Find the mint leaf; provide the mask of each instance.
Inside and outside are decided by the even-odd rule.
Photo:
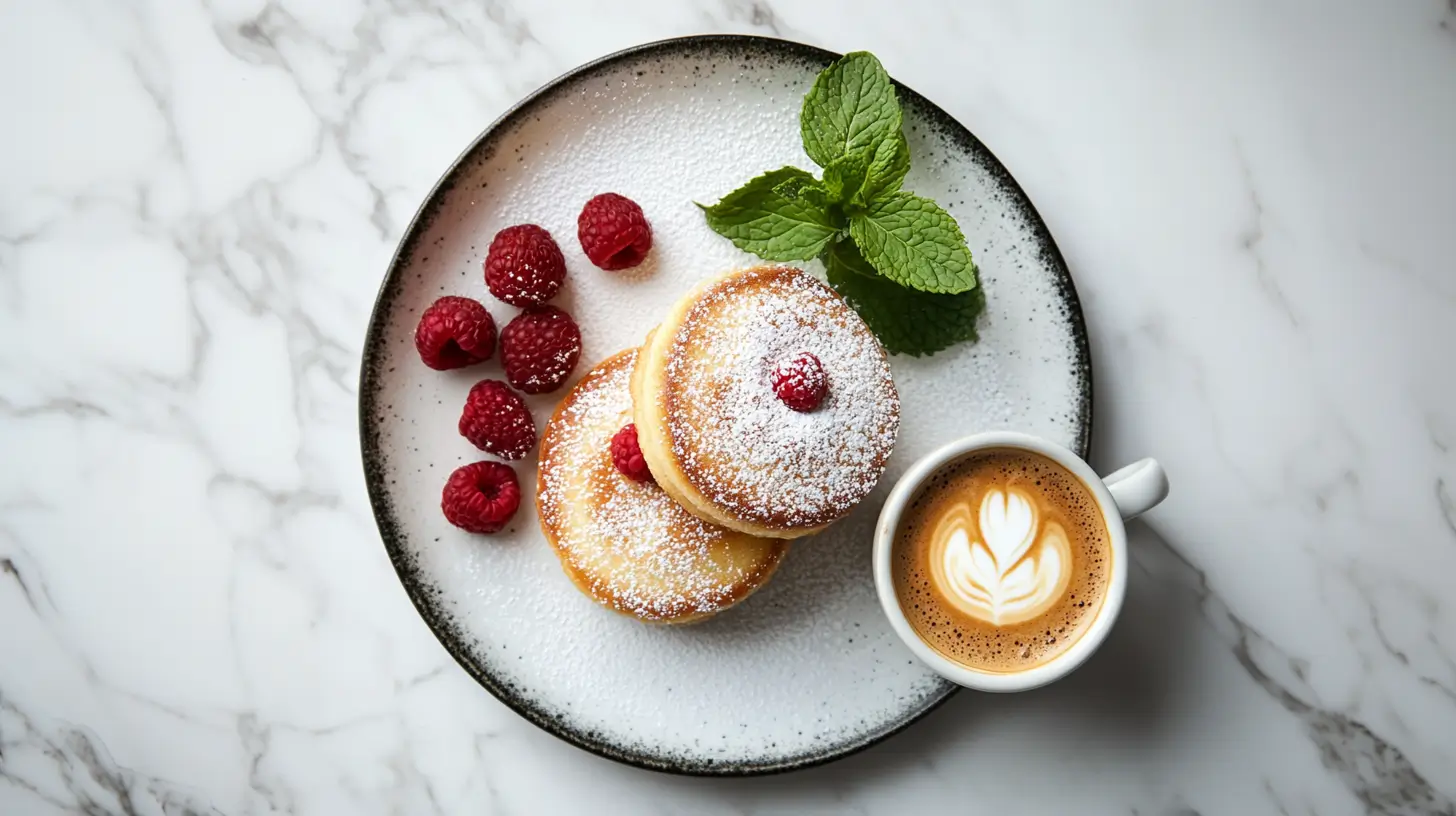
[[[981,287],[957,294],[934,294],[908,289],[877,275],[850,241],[838,241],[823,256],[829,284],[855,308],[889,353],[919,356],[933,354],[958,343],[977,340],[976,321],[986,305]]]
[[[863,189],[864,200],[872,202],[885,197],[899,190],[910,168],[910,155],[908,145],[902,131],[896,131],[891,137],[880,142],[869,165]]]
[[[821,72],[805,98],[800,115],[801,134],[805,151],[822,168],[845,155],[860,150],[872,151],[885,139],[900,130],[902,115],[893,84],[878,59],[868,52],[855,52],[846,55]]]
[[[870,166],[871,155],[866,151],[856,151],[840,157],[825,167],[823,186],[831,202],[839,204],[852,204],[862,208],[867,200],[860,194]]]
[[[932,201],[904,192],[897,192],[872,204],[866,212],[851,216],[850,234],[866,260],[882,275],[900,285],[927,292],[949,294],[968,291],[976,286],[976,269],[965,240],[954,219]]]
[[[773,192],[790,200],[804,199],[810,206],[823,210],[827,210],[830,203],[829,197],[823,185],[806,173],[802,176],[794,176],[778,184],[773,188]]]
[[[809,173],[792,167],[786,167],[759,175],[711,206],[697,205],[704,210],[708,225],[743,250],[772,261],[807,260],[817,257],[837,232],[829,214],[822,205],[815,205],[805,194],[791,199],[778,189],[790,190],[786,183],[793,181],[817,183]],[[813,188],[806,184],[797,184],[801,193]]]

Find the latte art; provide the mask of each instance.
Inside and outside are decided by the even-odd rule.
[[[892,577],[900,606],[912,628],[932,649],[957,662],[983,672],[1018,672],[1041,664],[1064,652],[1093,622],[1105,596],[1111,561],[1110,538],[1099,505],[1087,486],[1059,464],[1032,452],[1009,448],[984,450],[951,463],[928,479],[900,519],[892,556]]]
[[[988,490],[982,498],[977,527],[972,528],[970,509],[965,503],[945,514],[932,536],[930,561],[933,578],[944,596],[965,614],[995,625],[1020,623],[1043,615],[1064,594],[1070,581],[1071,549],[1064,529],[1054,521],[1042,524],[1032,498],[1015,488]]]

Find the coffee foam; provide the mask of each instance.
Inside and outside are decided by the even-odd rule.
[[[1053,659],[1073,644],[1097,616],[1112,571],[1110,537],[1095,497],[1078,478],[1054,462],[1035,453],[1008,448],[977,452],[947,465],[926,481],[904,512],[892,550],[892,573],[899,603],[913,629],[942,656],[975,669],[994,672],[1024,671]],[[994,542],[997,533],[1006,533],[1008,521],[1018,534],[1014,546]],[[1007,577],[1009,586],[998,592],[993,585],[998,575]],[[986,529],[996,546],[988,546],[982,526],[995,524],[995,529]]]
[[[1064,529],[1057,522],[1045,519],[1037,498],[1016,487],[991,486],[979,498],[979,513],[969,500],[956,503],[940,516],[929,538],[928,560],[932,582],[939,596],[973,618],[999,626],[1030,621],[1043,615],[1060,599],[1068,587],[1072,565],[1070,546]]]

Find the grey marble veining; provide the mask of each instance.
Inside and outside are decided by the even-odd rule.
[[[608,7],[584,2],[59,2],[0,9],[0,104],[7,113],[0,174],[0,812],[11,813],[663,812],[880,814],[953,806],[955,812],[1456,814],[1456,365],[1456,150],[1456,6],[1451,3],[844,3],[718,0]],[[645,40],[706,31],[752,32],[877,53],[895,75],[959,117],[1006,162],[1046,218],[1074,272],[1092,336],[1096,384],[1094,465],[1158,455],[1176,484],[1172,499],[1132,529],[1136,556],[1125,614],[1102,653],[1062,684],[1009,698],[963,694],[906,733],[838,764],[754,781],[673,778],[616,766],[544,735],[485,694],[446,655],[410,606],[379,546],[362,487],[355,428],[357,359],[373,296],[397,237],[440,171],[478,131],[521,96],[578,63]]]

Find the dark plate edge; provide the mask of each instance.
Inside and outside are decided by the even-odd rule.
[[[383,354],[382,314],[389,306],[402,259],[410,257],[428,222],[432,203],[455,183],[455,174],[501,129],[559,88],[597,70],[646,53],[710,44],[778,49],[827,64],[843,55],[825,49],[788,40],[752,35],[717,34],[676,37],[633,46],[585,63],[555,78],[515,104],[481,132],[453,162],[428,193],[402,234],[372,306],[361,359],[358,416],[362,463],[370,504],[383,544],[401,582],[419,615],[462,669],[510,709],[547,732],[575,746],[608,759],[644,769],[691,776],[754,776],[775,774],[822,765],[863,750],[903,731],[945,703],[960,688],[946,681],[939,697],[896,724],[825,752],[772,763],[708,764],[676,763],[649,756],[584,735],[533,707],[477,665],[421,586],[424,582],[402,550],[399,527],[385,489],[378,434],[368,419],[377,413],[377,389],[371,386]],[[1057,272],[1058,294],[1068,308],[1078,355],[1076,374],[1083,397],[1076,409],[1078,429],[1073,449],[1086,459],[1090,447],[1093,385],[1089,341],[1079,297],[1066,263],[1047,226],[1013,176],[985,145],[949,114],[917,92],[895,82],[900,98],[920,107],[942,127],[955,134],[1015,195],[1019,206],[1036,235],[1048,264]]]

